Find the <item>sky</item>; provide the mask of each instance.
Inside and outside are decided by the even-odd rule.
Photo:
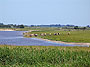
[[[63,25],[70,24],[83,26],[88,25],[90,25],[90,0],[0,0],[0,23],[9,24],[18,24],[33,25],[33,24],[35,25],[44,24],[42,25],[47,24],[63,24],[61,25],[65,24]]]

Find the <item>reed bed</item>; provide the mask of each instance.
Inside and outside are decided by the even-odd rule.
[[[0,67],[90,67],[90,47],[62,47],[58,46],[60,47],[48,46],[11,46],[1,45],[0,48]]]

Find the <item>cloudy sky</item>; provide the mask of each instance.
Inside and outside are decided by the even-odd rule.
[[[29,24],[27,25],[36,24],[69,24],[80,25],[84,26],[89,24],[90,26],[90,0],[0,0],[0,22],[2,22],[6,24]]]

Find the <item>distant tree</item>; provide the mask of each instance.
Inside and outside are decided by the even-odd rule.
[[[31,25],[31,27],[35,27],[35,25]]]
[[[0,23],[0,25],[5,25],[2,23]]]
[[[79,29],[78,26],[75,26],[74,29]]]
[[[87,27],[83,27],[83,30],[87,29],[85,28]]]
[[[86,27],[90,27],[88,24]]]
[[[24,28],[24,25],[18,25],[19,28]]]

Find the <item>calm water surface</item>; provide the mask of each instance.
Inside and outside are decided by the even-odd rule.
[[[45,41],[40,39],[34,38],[24,38],[23,36],[23,32],[26,32],[24,31],[0,31],[0,44],[3,45],[22,45],[20,46],[24,45],[29,46],[27,45],[41,46],[83,46],[81,45],[69,44],[57,43],[49,41]],[[85,46],[87,47],[87,45],[82,45]]]

